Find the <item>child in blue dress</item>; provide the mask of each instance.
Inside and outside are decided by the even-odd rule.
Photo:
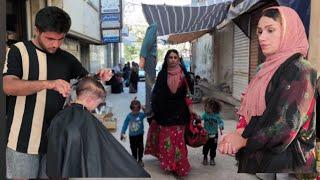
[[[220,115],[221,107],[220,103],[213,98],[209,98],[205,100],[204,101],[204,111],[205,111],[202,115],[202,119],[204,122],[204,127],[205,129],[208,133],[208,139],[206,143],[203,147],[203,154],[204,156],[203,161],[203,165],[207,165],[208,164],[208,160],[207,156],[210,150],[210,165],[214,166],[215,162],[214,158],[216,157],[216,153],[218,138],[218,130],[219,128],[222,135],[222,131],[224,128],[224,124],[223,120]]]
[[[130,107],[131,111],[127,116],[123,124],[121,132],[121,140],[125,140],[125,134],[128,127],[129,125],[129,135],[130,147],[132,152],[132,156],[137,160],[139,164],[143,167],[144,165],[143,161],[142,161],[144,149],[143,139],[144,131],[144,125],[143,120],[145,117],[145,112],[140,112],[141,108],[144,111],[144,108],[139,101],[135,99],[131,102]]]

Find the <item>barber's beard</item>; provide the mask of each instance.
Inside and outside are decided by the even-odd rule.
[[[53,54],[57,51],[57,49],[53,51],[49,50],[44,44],[41,39],[41,38],[38,37],[37,41],[38,39],[38,43],[41,49],[48,53]]]

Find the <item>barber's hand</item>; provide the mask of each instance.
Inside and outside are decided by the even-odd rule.
[[[100,69],[97,74],[98,74],[101,80],[104,81],[108,81],[112,78],[113,74],[112,75],[112,70],[110,69],[102,68],[104,69]]]
[[[63,97],[67,97],[69,96],[71,91],[70,85],[67,81],[60,79],[56,79],[58,80],[52,80],[48,81],[48,88],[46,89],[51,89],[56,91],[60,93]]]

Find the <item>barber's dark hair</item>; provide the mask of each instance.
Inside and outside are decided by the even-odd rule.
[[[59,8],[54,6],[49,6],[40,10],[36,15],[35,21],[35,25],[39,30],[41,32],[51,32],[62,33],[66,33],[69,31],[71,24],[71,19],[69,15],[66,12]]]
[[[140,110],[141,106],[141,104],[139,100],[134,99],[134,100],[131,101],[130,105],[130,109],[133,110],[134,108],[134,107],[138,106]]]
[[[279,10],[276,8],[269,8],[271,9],[267,9],[262,12],[262,16],[268,17],[273,19],[273,20],[278,22],[281,23],[281,16]]]
[[[88,76],[81,79],[78,83],[76,87],[76,92],[77,96],[79,96],[86,93],[91,93],[99,98],[103,99],[103,101],[106,97],[106,92],[103,86],[99,81],[92,77]]]

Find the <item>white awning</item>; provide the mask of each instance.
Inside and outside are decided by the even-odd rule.
[[[199,6],[195,7],[189,6],[180,6],[158,5],[152,5],[142,4],[143,13],[146,19],[149,24],[156,23],[158,28],[157,30],[158,36],[169,35],[190,33],[194,32],[203,31],[207,31],[215,27],[216,25],[221,23],[223,19],[225,19],[230,3],[231,2],[226,2],[207,6]]]

